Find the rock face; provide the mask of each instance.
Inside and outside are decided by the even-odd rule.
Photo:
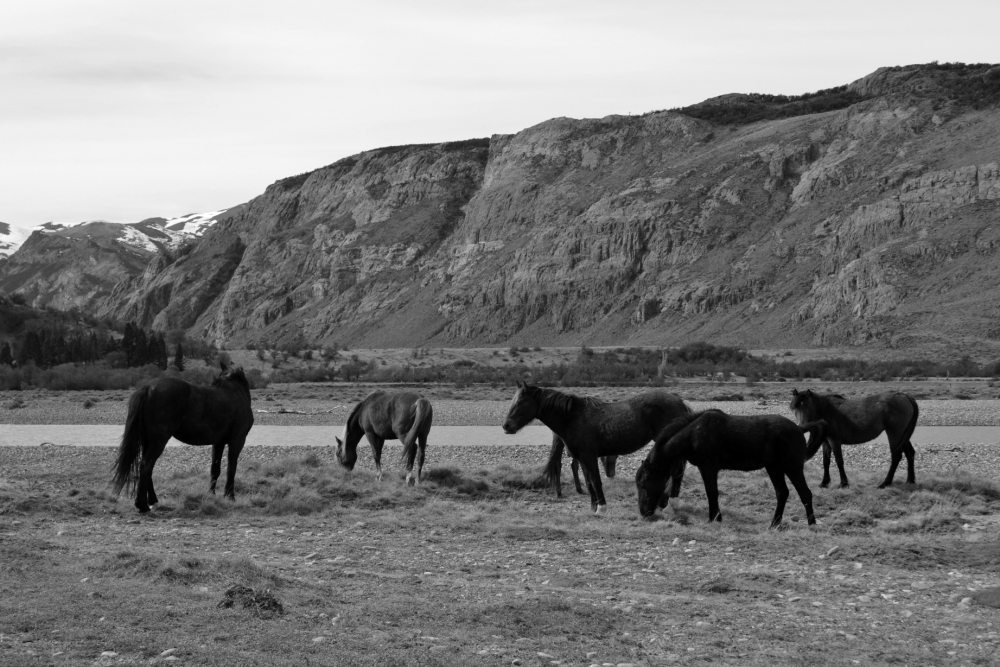
[[[553,119],[515,134],[471,141],[370,151],[274,184],[228,219],[213,226],[189,252],[160,254],[107,290],[89,297],[97,310],[159,328],[182,328],[233,345],[301,340],[317,346],[336,342],[377,347],[495,344],[675,344],[700,339],[752,347],[864,344],[914,350],[995,349],[1000,280],[1000,110],[957,105],[933,92],[953,86],[932,68],[882,69],[848,87],[868,99],[842,110],[725,127],[671,111],[591,120]]]

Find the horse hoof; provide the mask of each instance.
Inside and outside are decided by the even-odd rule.
[[[415,484],[414,479],[411,474],[408,474],[406,478],[406,484],[409,486],[414,486]]]
[[[607,505],[598,504],[600,505],[597,505],[594,511],[596,515],[601,515],[605,513]]]
[[[844,489],[849,488],[849,483],[847,482],[842,482],[839,486],[839,488]]]
[[[825,481],[820,483],[820,488],[828,488],[829,486],[829,481]]]
[[[150,512],[150,508],[147,506],[148,507],[137,506],[137,510],[142,514],[146,514],[146,513]]]

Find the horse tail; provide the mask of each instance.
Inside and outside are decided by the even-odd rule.
[[[799,426],[802,432],[809,434],[805,457],[806,461],[810,460],[817,452],[825,439],[827,423],[825,420],[820,419],[803,424]]]
[[[142,460],[142,452],[145,448],[146,440],[144,418],[145,406],[152,387],[148,385],[135,391],[130,397],[125,428],[122,436],[118,454],[113,470],[112,487],[115,494],[119,495],[126,486],[131,494],[139,477]]]
[[[540,477],[547,485],[556,487],[558,491],[561,484],[561,470],[563,453],[565,446],[564,441],[554,433],[548,461],[544,467]]]
[[[903,432],[903,442],[909,442],[912,435],[915,429],[919,414],[919,410],[917,402],[912,397],[907,394],[904,394],[911,404],[913,408],[913,413],[912,418]]]
[[[433,410],[430,401],[425,398],[421,397],[414,403],[415,409],[415,414],[413,424],[410,430],[405,436],[404,449],[401,457],[409,468],[413,466],[417,450],[418,436],[423,428],[427,427],[425,432],[430,430],[433,414]]]

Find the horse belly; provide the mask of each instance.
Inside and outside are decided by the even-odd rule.
[[[196,422],[186,422],[174,432],[173,437],[181,442],[191,445],[200,446],[210,445],[226,441],[230,428],[228,421],[223,426],[206,424],[202,422],[194,421]]]
[[[652,434],[644,426],[613,419],[606,422],[602,422],[596,430],[598,436],[595,440],[597,447],[597,456],[629,454],[637,451],[653,440],[656,434]]]

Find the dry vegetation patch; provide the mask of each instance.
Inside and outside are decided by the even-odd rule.
[[[105,491],[111,448],[5,448],[8,464],[0,481],[0,648],[6,664],[165,664],[171,655],[186,664],[294,665],[521,664],[797,664],[939,664],[953,659],[966,664],[989,664],[1000,645],[1000,611],[991,605],[999,585],[1000,490],[994,481],[968,473],[918,476],[919,485],[873,489],[881,473],[856,472],[850,489],[817,489],[818,469],[809,468],[820,525],[811,530],[793,494],[782,530],[766,529],[775,499],[765,474],[725,472],[720,479],[723,524],[707,524],[707,504],[697,471],[690,469],[672,520],[642,521],[637,514],[634,483],[626,471],[607,484],[610,512],[602,518],[589,514],[589,501],[571,492],[561,500],[535,482],[537,467],[511,463],[483,469],[464,465],[459,449],[429,469],[421,487],[408,487],[397,473],[380,483],[365,469],[346,473],[323,451],[276,449],[241,464],[235,504],[207,494],[208,455],[193,448],[168,450],[156,480],[163,507],[144,517]],[[32,475],[43,460],[64,462]]]

